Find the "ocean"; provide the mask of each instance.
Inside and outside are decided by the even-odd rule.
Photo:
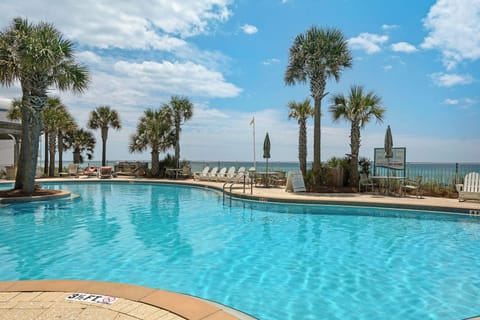
[[[480,172],[480,162],[447,163],[407,162],[405,172],[401,171],[391,170],[389,174],[395,176],[404,176],[413,180],[418,176],[422,176],[423,183],[430,183],[440,185],[452,185],[463,182],[463,177],[470,172]],[[237,168],[244,166],[247,170],[255,165],[252,161],[208,161],[190,161],[192,172],[200,172],[206,165],[211,168],[216,166],[220,168],[234,166]],[[268,166],[269,171],[287,171],[299,170],[299,162],[291,162],[269,161]],[[266,171],[266,161],[256,161],[256,171]],[[371,167],[371,175],[386,175],[389,173],[383,168],[378,168],[373,174],[373,164]],[[101,161],[92,161],[84,163],[81,167],[86,167],[87,165],[100,166]],[[115,166],[119,161],[108,161],[106,165]],[[71,162],[64,161],[65,168]],[[309,162],[306,167],[311,168],[311,162]]]

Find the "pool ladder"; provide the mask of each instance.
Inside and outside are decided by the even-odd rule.
[[[223,203],[225,206],[225,197],[227,185],[229,185],[229,192],[230,206],[231,208],[232,202],[232,190],[234,184],[236,184],[231,182],[227,182],[225,183],[224,183],[222,188],[223,192]]]

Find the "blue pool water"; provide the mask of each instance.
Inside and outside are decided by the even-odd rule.
[[[39,279],[80,279],[123,282],[175,291],[210,299],[241,310],[261,319],[458,319],[480,315],[480,219],[410,211],[324,206],[295,206],[237,201],[224,205],[221,194],[207,189],[134,183],[77,183],[45,184],[46,188],[67,189],[80,195],[78,199],[45,203],[14,205],[0,208],[0,280]]]

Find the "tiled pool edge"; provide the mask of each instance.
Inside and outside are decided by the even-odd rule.
[[[6,281],[0,282],[0,292],[77,292],[107,295],[149,305],[169,312],[188,320],[251,320],[255,318],[217,303],[213,303],[199,298],[178,293],[146,287],[112,282],[107,282],[80,280],[23,280],[21,281]]]

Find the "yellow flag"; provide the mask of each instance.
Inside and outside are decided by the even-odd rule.
[[[254,123],[254,118],[253,116],[250,122],[251,127],[253,124],[254,126],[255,121]]]

